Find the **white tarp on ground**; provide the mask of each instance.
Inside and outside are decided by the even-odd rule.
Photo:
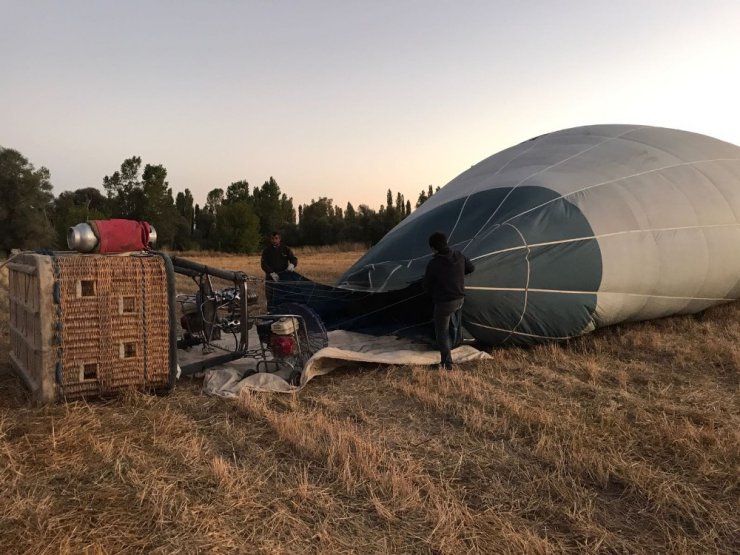
[[[439,352],[431,349],[429,345],[408,339],[391,336],[374,336],[344,331],[333,331],[328,334],[329,346],[317,352],[308,362],[303,372],[300,386],[292,386],[285,379],[290,372],[260,373],[241,379],[246,370],[255,368],[257,361],[253,359],[241,359],[206,371],[203,386],[204,393],[225,397],[237,397],[242,388],[259,391],[280,392],[298,392],[314,377],[326,374],[339,368],[350,366],[355,362],[402,365],[427,365],[434,368],[439,362]],[[464,345],[452,350],[453,362],[458,363],[490,358],[490,355],[471,346]],[[189,362],[197,355],[193,353],[186,353],[185,360],[180,356],[181,365]]]

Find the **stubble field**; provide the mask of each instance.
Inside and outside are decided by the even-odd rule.
[[[159,397],[136,393],[114,400],[29,408],[23,387],[9,369],[7,271],[0,276],[0,553],[736,553],[740,545],[740,379],[740,303],[725,305],[697,315],[615,327],[563,344],[494,350],[492,359],[445,373],[426,367],[362,365],[315,379],[298,395],[247,393],[236,402],[203,396],[199,379],[182,380],[170,395]],[[331,282],[362,254],[358,252],[298,252],[301,273],[320,282]],[[260,275],[258,257],[191,257],[209,265]]]

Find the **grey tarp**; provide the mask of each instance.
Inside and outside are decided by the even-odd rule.
[[[305,366],[301,380],[300,386],[292,386],[285,379],[290,372],[260,373],[242,379],[245,370],[252,368],[257,364],[255,359],[242,359],[208,370],[205,375],[203,389],[205,393],[225,397],[236,397],[243,388],[260,391],[287,392],[298,392],[313,378],[344,367],[356,367],[358,363],[436,366],[440,359],[439,352],[424,344],[409,339],[390,336],[375,336],[343,331],[334,331],[329,333],[329,346],[315,353]],[[453,350],[453,362],[458,363],[487,359],[491,356],[466,344]],[[198,350],[194,350],[189,356],[199,358]]]

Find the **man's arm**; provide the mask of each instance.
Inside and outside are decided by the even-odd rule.
[[[466,257],[464,257],[465,263],[465,270],[464,272],[466,275],[472,273],[475,269],[475,267],[473,263]]]
[[[422,281],[422,288],[426,293],[431,295],[434,282],[434,278],[432,273],[429,269],[429,265],[428,264]]]
[[[266,257],[267,249],[266,249],[262,251],[261,260],[261,267],[265,274],[269,274],[273,273],[273,271],[269,266],[267,263]]]
[[[294,267],[297,266],[298,261],[292,250],[288,247],[284,247],[286,248],[286,254],[289,261]]]

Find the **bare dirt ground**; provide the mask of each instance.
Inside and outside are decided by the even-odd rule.
[[[740,379],[740,304],[734,302],[699,315],[610,328],[568,343],[493,351],[493,359],[444,374],[427,367],[357,366],[315,379],[298,395],[247,394],[235,402],[203,396],[199,379],[182,380],[170,395],[159,397],[136,393],[114,400],[29,408],[24,389],[8,366],[7,272],[0,273],[0,553],[737,553],[740,547]],[[331,282],[360,256],[359,252],[299,252],[299,270],[316,281]],[[206,257],[200,262],[260,275],[257,257]]]

